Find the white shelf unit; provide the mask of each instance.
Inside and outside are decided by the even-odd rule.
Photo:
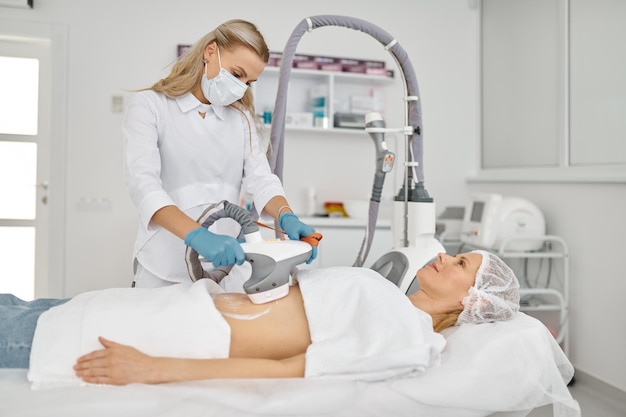
[[[327,127],[301,126],[294,127],[286,126],[286,130],[322,133],[329,133],[362,134],[363,129],[353,128],[334,128],[334,117],[337,112],[347,113],[351,112],[350,101],[355,97],[377,97],[381,102],[379,108],[370,109],[370,111],[378,111],[384,114],[385,102],[385,88],[394,83],[395,78],[386,76],[334,71],[311,70],[292,68],[290,75],[287,102],[287,113],[304,113],[309,112],[309,102],[311,90],[323,86],[327,86],[326,106],[326,115],[328,119]],[[278,85],[279,67],[266,67],[254,86],[255,105],[257,113],[261,114],[268,111],[273,113]]]
[[[522,240],[527,242],[530,238],[511,238],[504,240],[495,253],[511,266],[518,275],[520,282],[521,311],[537,317],[541,320],[541,315],[545,313],[552,314],[558,314],[558,329],[553,329],[557,341],[562,347],[565,354],[569,356],[569,252],[566,242],[558,236],[548,235],[536,238],[542,241],[542,249],[534,252],[511,251],[507,249],[513,242]],[[520,276],[519,271],[511,264],[513,259],[517,259],[527,262],[531,260],[548,260],[550,267],[546,280],[549,284],[542,287],[528,285],[529,281],[529,276]],[[560,262],[562,274],[560,283],[553,279],[551,275],[556,275],[556,266],[551,265],[552,262]]]

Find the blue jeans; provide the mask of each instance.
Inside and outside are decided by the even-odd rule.
[[[38,299],[30,302],[24,301],[10,294],[0,294],[0,368],[28,368],[32,343],[35,330],[38,318],[42,313],[55,306],[65,303],[68,299]]]

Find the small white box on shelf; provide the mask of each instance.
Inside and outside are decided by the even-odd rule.
[[[313,113],[309,112],[299,112],[297,113],[287,113],[285,117],[285,127],[313,127]]]

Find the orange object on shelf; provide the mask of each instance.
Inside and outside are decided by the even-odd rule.
[[[341,202],[325,202],[324,205],[325,210],[329,217],[348,217],[348,215],[344,208],[343,203]]]

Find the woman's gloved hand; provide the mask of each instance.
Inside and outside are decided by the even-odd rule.
[[[183,242],[194,249],[202,256],[212,262],[215,267],[226,266],[231,266],[235,264],[242,265],[245,260],[245,254],[240,244],[237,239],[230,236],[216,234],[203,227],[200,227],[188,233]]]
[[[285,213],[279,216],[279,226],[287,235],[292,240],[299,240],[303,237],[305,237],[315,232],[314,228],[300,221],[296,215],[292,213]],[[317,257],[317,247],[312,245],[312,252],[311,256],[306,263],[309,264]]]

